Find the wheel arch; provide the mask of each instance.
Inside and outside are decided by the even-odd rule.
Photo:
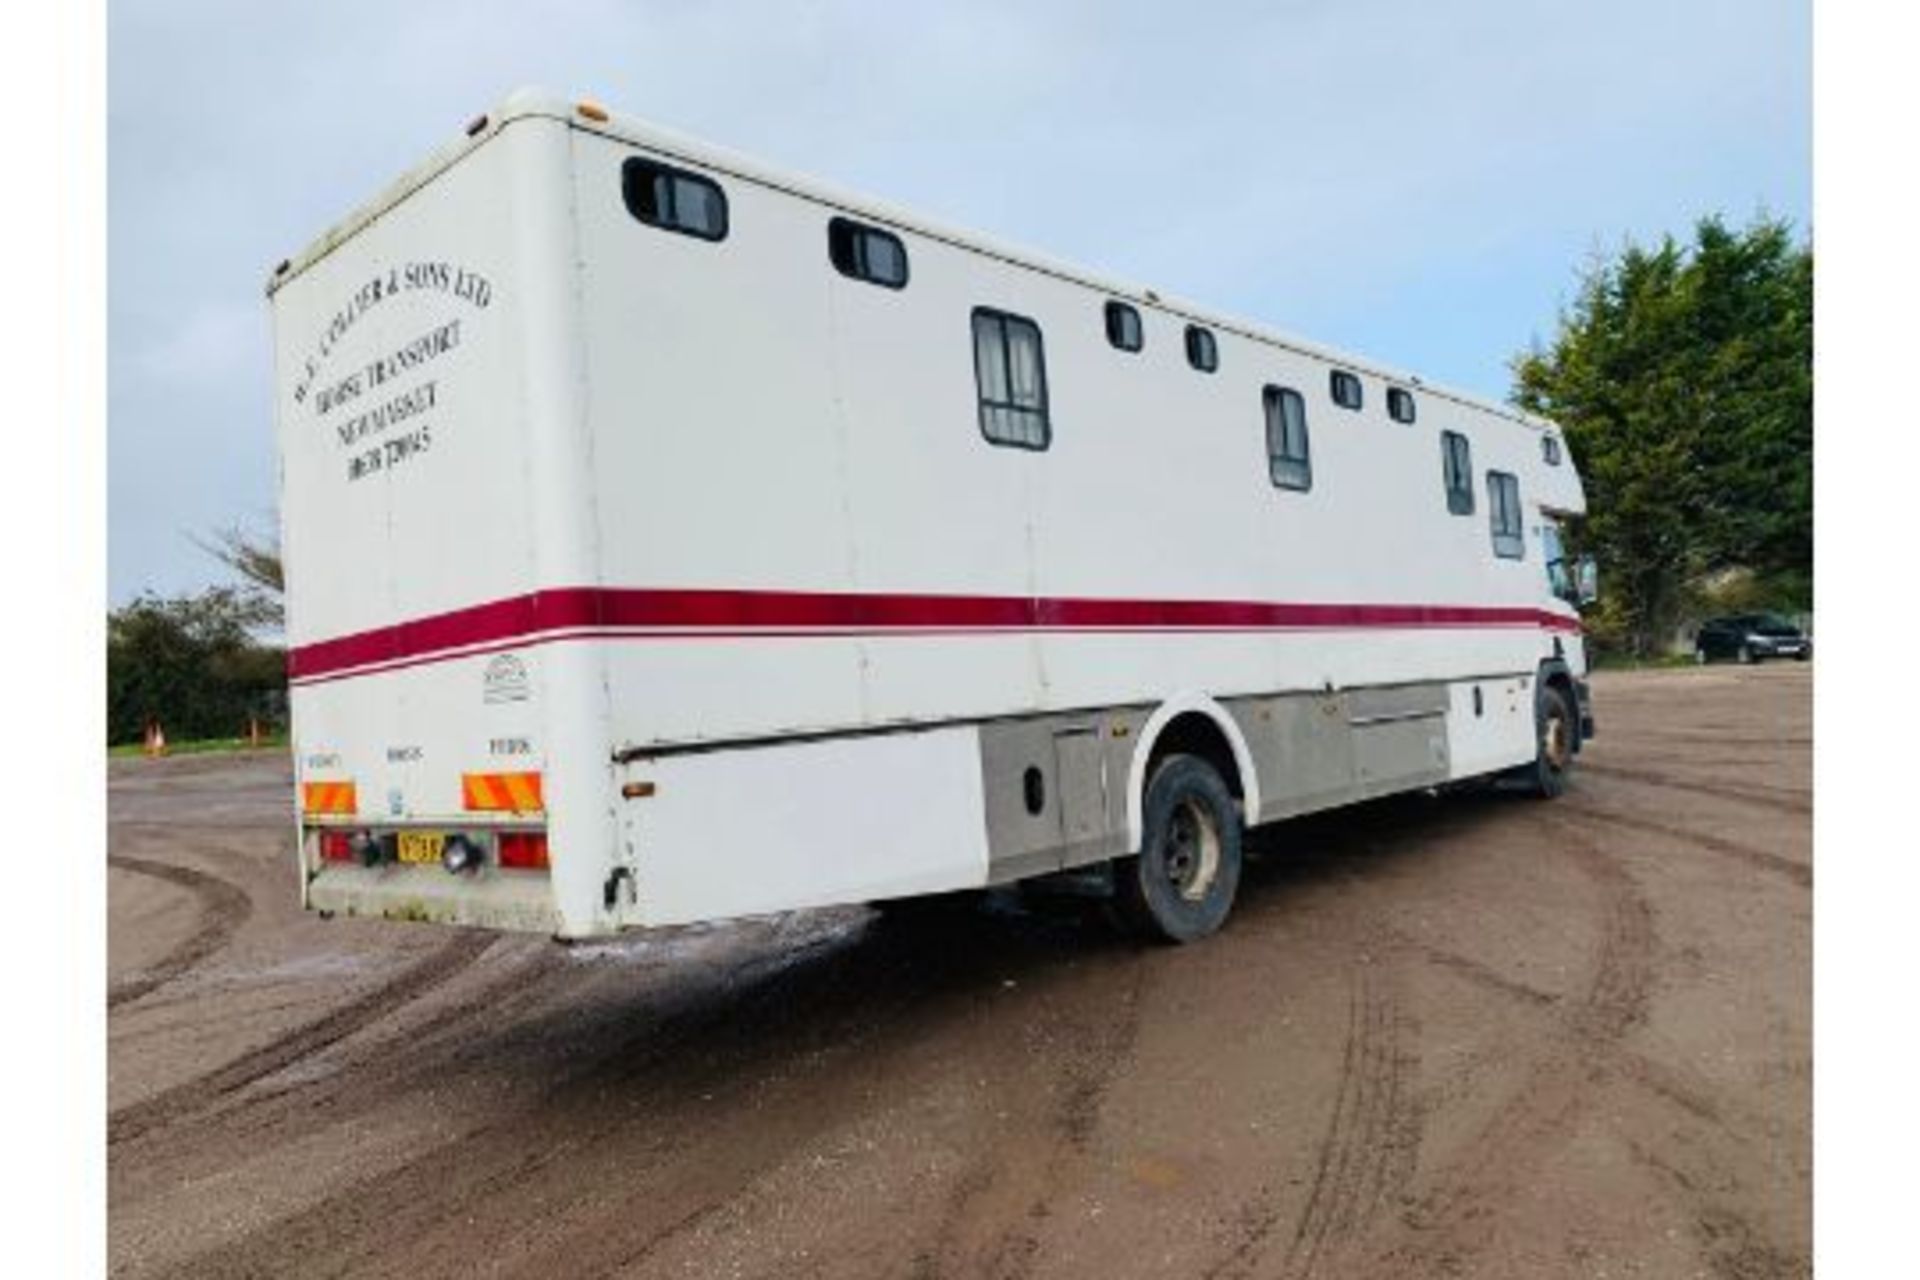
[[[1242,806],[1243,822],[1249,826],[1260,811],[1259,781],[1250,750],[1236,721],[1217,701],[1204,693],[1188,692],[1167,699],[1158,706],[1140,730],[1129,766],[1126,808],[1128,853],[1138,853],[1143,837],[1144,797],[1154,763],[1163,755],[1177,751],[1199,755],[1214,765]]]

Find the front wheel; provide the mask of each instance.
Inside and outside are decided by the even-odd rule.
[[[1137,935],[1156,941],[1187,944],[1213,933],[1225,922],[1237,891],[1242,861],[1242,820],[1238,806],[1218,772],[1201,757],[1173,754],[1156,766],[1144,799],[1142,851],[1115,864],[1115,907],[1123,922]]]
[[[1573,764],[1576,727],[1573,710],[1566,693],[1556,686],[1541,685],[1536,705],[1536,757],[1532,765],[1523,767],[1521,780],[1535,796],[1552,799],[1564,793]]]

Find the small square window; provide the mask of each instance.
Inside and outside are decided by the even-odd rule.
[[[1219,362],[1216,340],[1211,331],[1200,326],[1190,325],[1185,329],[1185,347],[1190,366],[1199,371],[1211,373],[1217,370]]]
[[[1441,436],[1443,463],[1443,483],[1449,512],[1456,515],[1470,515],[1474,512],[1475,502],[1471,478],[1472,470],[1470,443],[1463,434],[1446,430]]]
[[[1123,351],[1138,352],[1143,348],[1143,328],[1140,313],[1133,307],[1120,301],[1108,301],[1105,305],[1105,325],[1107,338],[1112,346]]]
[[[1263,389],[1263,396],[1270,481],[1277,487],[1303,491],[1310,490],[1312,483],[1310,447],[1304,398],[1296,390],[1269,385]]]
[[[1050,425],[1042,338],[1038,326],[1030,319],[985,308],[975,308],[972,321],[980,428],[984,436],[993,444],[1041,451],[1050,447]]]
[[[1405,424],[1413,424],[1416,420],[1417,412],[1414,396],[1408,389],[1397,387],[1390,387],[1387,392],[1387,406],[1389,415],[1394,421]]]
[[[1523,519],[1517,478],[1509,473],[1489,471],[1487,475],[1492,543],[1495,554],[1502,558],[1521,559],[1524,555]]]
[[[636,157],[627,159],[622,166],[622,196],[628,211],[637,219],[651,226],[712,241],[725,239],[728,229],[728,202],[718,183],[690,172]]]
[[[1360,410],[1363,403],[1363,392],[1360,380],[1355,374],[1344,370],[1333,370],[1330,374],[1330,390],[1334,402],[1341,407],[1352,410]]]
[[[1546,464],[1552,466],[1560,465],[1562,458],[1562,449],[1560,441],[1556,436],[1550,434],[1542,437],[1542,446],[1543,458]]]
[[[908,281],[908,261],[905,246],[897,236],[878,228],[837,217],[830,220],[828,227],[830,260],[841,274],[894,289],[902,289]]]

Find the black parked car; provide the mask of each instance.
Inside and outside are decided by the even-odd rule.
[[[1764,659],[1789,657],[1804,661],[1811,656],[1812,641],[1790,622],[1774,614],[1754,613],[1712,619],[1702,624],[1696,637],[1695,660],[1700,663],[1726,658],[1754,664]]]

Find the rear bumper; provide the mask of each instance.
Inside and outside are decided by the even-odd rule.
[[[309,873],[306,900],[308,910],[344,916],[427,922],[552,935],[562,931],[549,877],[538,872],[484,872],[474,875],[456,875],[436,866],[385,865],[371,868],[330,864]]]

